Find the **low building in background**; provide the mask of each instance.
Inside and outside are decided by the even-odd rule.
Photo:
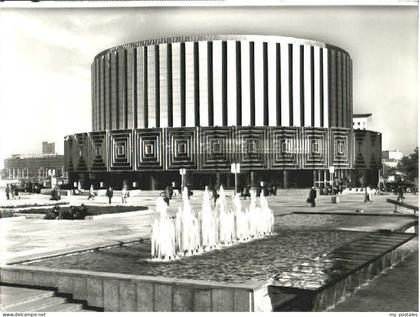
[[[383,178],[385,183],[395,183],[402,182],[403,176],[401,172],[397,170],[398,165],[403,157],[403,153],[397,150],[387,150],[382,152],[382,164]]]
[[[388,150],[382,152],[382,164],[388,167],[392,167],[395,168],[397,167],[399,162],[402,158],[403,157],[403,153],[397,150]]]
[[[52,152],[54,153],[36,154],[15,154],[10,157],[5,159],[4,162],[3,178],[7,180],[15,180],[45,183],[51,181],[52,176],[59,179],[64,179],[66,175],[64,168],[64,155],[55,154],[55,143],[49,143],[45,148],[44,145],[48,142],[43,142],[42,147],[42,152]]]
[[[353,114],[353,129],[368,130],[372,129],[371,128],[372,122],[372,114],[368,113],[369,114]]]
[[[42,154],[56,154],[55,149],[55,143],[53,142],[50,143],[46,141],[45,141],[43,142],[42,143]]]

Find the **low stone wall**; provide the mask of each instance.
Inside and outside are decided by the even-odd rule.
[[[379,276],[386,270],[394,266],[405,259],[412,251],[407,246],[410,242],[402,245],[395,249],[369,262],[358,268],[353,272],[335,283],[326,286],[316,291],[313,303],[313,311],[324,311],[335,306],[338,302],[343,301],[345,297],[354,292],[359,288],[364,286],[371,280]]]
[[[9,265],[0,267],[0,282],[30,286],[37,286],[55,288],[61,293],[72,294],[74,299],[87,301],[89,306],[103,308],[107,312],[127,312],[131,311],[158,312],[178,311],[187,312],[238,312],[271,311],[271,303],[267,293],[267,285],[255,283],[237,284],[177,279],[158,277],[92,272],[77,270],[59,270],[46,268]]]

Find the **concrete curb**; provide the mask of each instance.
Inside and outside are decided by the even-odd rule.
[[[404,217],[418,219],[418,215],[411,214],[383,213],[372,213],[366,212],[362,213],[352,212],[342,212],[324,211],[326,212],[319,211],[315,212],[307,211],[294,211],[290,213],[297,214],[309,214],[330,215],[341,215],[362,216],[376,216],[397,217]]]
[[[0,267],[0,283],[48,287],[57,289],[59,293],[72,294],[74,299],[86,300],[89,306],[103,308],[105,312],[118,311],[153,311],[157,312],[170,311],[195,311],[199,312],[212,311],[235,311],[248,312],[266,308],[261,303],[261,296],[266,293],[267,284],[259,283],[236,284],[156,277],[74,270],[61,270],[39,267],[11,266],[5,265]]]
[[[115,213],[96,215],[89,215],[83,220],[92,220],[103,219],[121,217],[129,216],[142,215],[153,213],[152,209],[149,208],[147,209],[136,211],[132,211]],[[43,219],[45,215],[46,214],[37,214],[33,213],[29,214],[21,213],[14,213],[20,217],[14,217],[12,218],[16,218],[33,219]],[[52,219],[48,221],[51,221],[58,220],[60,219]],[[64,221],[69,221],[69,219],[61,219]],[[8,217],[11,218],[13,217]]]

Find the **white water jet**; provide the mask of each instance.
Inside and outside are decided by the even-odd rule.
[[[203,249],[209,250],[216,247],[216,236],[215,232],[216,228],[215,226],[216,218],[214,213],[212,209],[208,190],[207,185],[203,194],[201,222],[202,242]]]
[[[175,228],[173,219],[168,216],[167,209],[167,205],[163,199],[164,198],[159,197],[156,201],[156,212],[152,221],[151,248],[152,258],[156,258],[168,260],[174,259],[175,253]]]
[[[151,246],[152,258],[158,260],[173,260],[179,257],[191,255],[240,242],[261,238],[273,233],[274,220],[273,211],[269,208],[267,199],[262,195],[258,201],[255,191],[251,191],[251,199],[249,207],[243,210],[238,194],[233,196],[232,201],[227,202],[223,187],[220,188],[220,194],[214,209],[212,209],[207,186],[203,194],[201,217],[192,209],[186,187],[182,194],[182,206],[178,207],[175,219],[171,218],[167,212],[167,206],[161,197],[156,200],[156,211],[152,223]]]

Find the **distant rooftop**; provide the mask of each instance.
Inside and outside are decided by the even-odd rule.
[[[17,159],[36,158],[44,158],[49,157],[64,156],[61,154],[56,154],[58,153],[50,154],[38,154],[40,153],[33,154],[29,153],[26,153],[22,154],[12,154],[6,159]]]
[[[359,118],[370,117],[373,115],[370,113],[366,113],[368,114],[353,114],[353,118]]]

